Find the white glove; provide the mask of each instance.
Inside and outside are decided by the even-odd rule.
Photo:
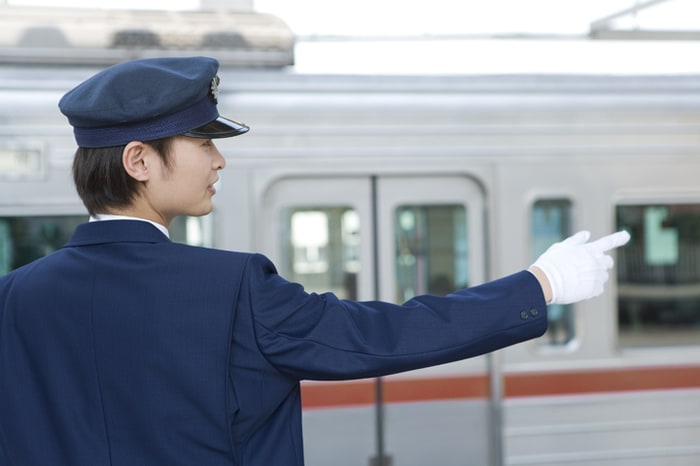
[[[552,292],[552,299],[549,304],[567,304],[595,297],[603,293],[605,284],[609,278],[608,270],[614,266],[614,260],[605,252],[628,243],[630,236],[628,232],[622,231],[608,235],[593,242],[587,243],[591,233],[587,231],[581,231],[566,239],[549,247],[534,263],[532,267],[538,267],[546,276],[549,281]]]

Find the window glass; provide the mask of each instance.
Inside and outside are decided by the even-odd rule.
[[[537,200],[533,205],[532,212],[532,251],[534,260],[552,244],[563,240],[571,234],[571,201],[564,199]],[[573,310],[571,305],[552,304],[548,306],[548,328],[544,337],[537,340],[538,344],[548,346],[559,346],[566,345],[575,339],[575,322]]]
[[[396,242],[396,272],[397,280],[396,301],[402,302],[416,295],[427,293],[441,295],[469,285],[466,209],[461,205],[407,205],[396,208],[394,218],[394,227]]]
[[[185,216],[175,217],[169,225],[168,230],[171,241],[196,246],[212,247],[213,243],[212,220],[212,215],[197,217]]]
[[[341,298],[357,299],[356,279],[360,269],[358,253],[359,249],[359,217],[354,209],[346,206],[337,207],[299,208],[286,209],[282,212],[283,218],[282,225],[287,225],[282,243],[284,246],[282,268],[286,277],[293,281],[303,284],[307,291],[323,292],[331,291]]]
[[[700,343],[700,204],[649,204],[618,206],[616,210],[617,226],[630,232],[632,237],[628,245],[617,250],[618,310],[619,344],[624,347],[668,346],[695,344]]]
[[[78,224],[88,221],[87,215],[59,215],[51,216],[0,217],[0,276],[16,268],[39,258],[60,248],[69,240]],[[205,217],[177,217],[171,224],[169,228],[170,236],[173,241],[199,245],[211,243],[206,227]]]

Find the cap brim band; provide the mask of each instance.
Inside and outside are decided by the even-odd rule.
[[[212,139],[232,137],[246,133],[250,128],[246,125],[220,116],[216,119],[204,125],[189,131],[182,133],[183,136],[198,138]]]

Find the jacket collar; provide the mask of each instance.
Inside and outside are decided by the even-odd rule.
[[[171,241],[154,226],[147,222],[138,220],[107,220],[103,221],[85,223],[78,225],[71,239],[66,243],[66,247],[70,247],[121,242],[145,242],[150,243],[167,242]]]
[[[169,233],[166,227],[151,220],[131,216],[111,214],[98,214],[90,216],[89,222],[95,221],[114,220],[139,220],[148,222],[155,226],[164,234],[169,237]]]

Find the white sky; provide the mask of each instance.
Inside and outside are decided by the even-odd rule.
[[[295,53],[296,72],[373,73],[514,73],[522,72],[551,73],[700,73],[700,41],[592,41],[585,38],[593,21],[599,20],[649,0],[254,0],[254,11],[271,13],[284,20],[299,37],[312,39],[298,41]],[[700,32],[700,0],[667,0],[634,16],[630,15],[614,24],[621,29],[685,29]],[[149,9],[187,10],[200,8],[200,0],[0,0],[0,4]],[[425,35],[474,36],[468,40],[414,41],[361,41],[345,42],[314,40],[314,36],[421,36]],[[489,35],[543,35],[550,40],[488,40]]]
[[[65,7],[104,8],[139,9],[159,9],[172,10],[195,9],[199,7],[199,0],[96,0],[0,0],[0,4],[4,3],[16,6],[42,6]]]
[[[630,6],[630,0],[393,0],[287,0],[256,0],[256,10],[274,13],[286,20],[297,34],[421,35],[426,34],[471,34],[529,32],[541,32],[567,34],[581,34],[587,32],[590,21],[617,11],[615,5]]]
[[[254,0],[254,10],[275,14],[288,23],[295,33],[302,35],[408,35],[439,34],[500,34],[513,33],[581,35],[587,33],[591,22],[630,7],[640,0],[346,0]],[[633,26],[635,22],[642,27],[682,28],[697,29],[700,15],[700,0],[668,0],[661,4],[650,8],[635,18],[629,17],[625,26]],[[80,6],[110,8],[193,9],[199,8],[200,0],[0,0],[12,5]]]

